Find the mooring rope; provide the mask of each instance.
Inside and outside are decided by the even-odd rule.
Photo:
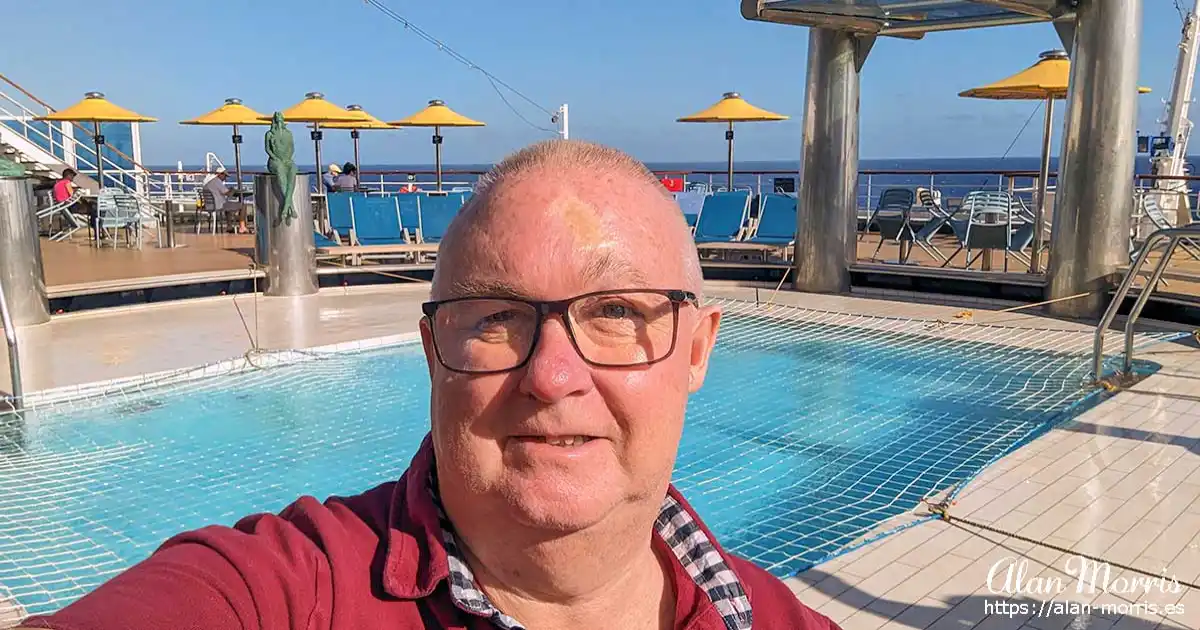
[[[1156,574],[1128,565],[1112,561],[1093,555],[1067,548],[1044,541],[1037,540],[968,519],[950,515],[948,505],[946,501],[934,503],[927,499],[923,499],[929,510],[943,521],[953,525],[957,523],[970,526],[1064,553],[1074,555],[1111,566],[1154,578],[1163,578],[1163,574]],[[1171,578],[1182,586],[1200,591],[1200,585],[1190,582]]]

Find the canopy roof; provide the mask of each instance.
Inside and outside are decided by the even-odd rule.
[[[315,123],[352,122],[360,119],[356,114],[341,108],[326,100],[321,92],[311,92],[306,94],[305,99],[282,112],[284,120],[288,122]],[[263,120],[270,121],[273,116],[263,116]]]
[[[1047,98],[1065,99],[1069,85],[1070,63],[1067,53],[1061,50],[1052,50],[1040,54],[1040,60],[1033,65],[1011,76],[988,85],[967,90],[959,93],[959,97],[981,98],[1003,100],[1039,100]],[[1148,93],[1151,89],[1144,87],[1138,87],[1139,93]]]
[[[1024,24],[1073,19],[1074,11],[1070,3],[1057,0],[838,0],[741,0],[741,13],[745,19],[796,25],[832,28],[863,34],[918,38],[929,32]]]
[[[468,118],[452,110],[441,100],[435,99],[429,101],[428,106],[416,113],[402,120],[390,122],[391,125],[400,126],[441,127],[461,127],[484,126],[485,123]]]
[[[183,121],[179,124],[194,125],[265,125],[270,124],[266,116],[242,104],[241,100],[236,98],[228,98],[222,106],[198,117],[190,120]]]
[[[750,104],[741,98],[737,92],[727,92],[719,102],[706,109],[691,115],[679,118],[676,122],[727,122],[750,121],[774,121],[785,120],[789,117],[762,109]]]
[[[36,120],[55,121],[90,122],[157,122],[155,118],[141,115],[116,105],[106,100],[103,94],[98,92],[87,92],[83,100],[70,107],[36,118]]]
[[[351,122],[338,122],[328,123],[324,125],[326,128],[339,129],[356,129],[360,130],[371,129],[395,129],[396,127],[385,122],[375,117],[364,111],[360,105],[353,104],[347,106],[346,111],[358,116],[358,120]]]

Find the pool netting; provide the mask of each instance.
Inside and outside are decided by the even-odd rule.
[[[923,497],[960,487],[991,463],[1079,412],[1103,393],[1089,383],[1092,333],[1086,330],[1035,328],[853,314],[721,299],[725,315],[705,386],[690,402],[674,480],[728,549],[781,576],[792,575],[907,523]],[[147,555],[172,534],[212,523],[227,525],[252,512],[276,512],[302,494],[346,496],[399,477],[428,427],[428,379],[419,345],[407,344],[381,350],[277,353],[88,389],[32,406],[23,422],[0,423],[0,620],[59,609]],[[1137,336],[1138,347],[1180,338],[1178,333],[1148,333]],[[1121,347],[1116,333],[1106,347]]]

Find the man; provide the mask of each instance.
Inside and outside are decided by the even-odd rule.
[[[780,580],[726,552],[670,483],[689,394],[702,386],[722,313],[702,304],[699,260],[682,213],[665,190],[643,165],[615,150],[577,141],[554,140],[532,146],[505,160],[481,180],[472,199],[452,223],[443,241],[420,329],[431,380],[431,430],[401,480],[350,498],[302,499],[278,515],[249,516],[232,529],[211,527],[170,539],[156,554],[54,616],[30,619],[25,626],[70,629],[145,628],[438,629],[831,629],[837,626],[800,604]]]
[[[237,232],[243,234],[248,232],[247,223],[247,214],[245,204],[238,200],[230,199],[231,192],[225,185],[228,175],[224,167],[218,167],[214,176],[204,184],[203,190],[211,194],[214,201],[214,206],[205,210],[213,213],[213,221],[215,222],[219,212],[238,212],[239,224]]]
[[[334,182],[334,189],[338,192],[354,192],[358,190],[359,185],[357,167],[351,162],[347,162],[342,168],[341,175],[337,176]]]
[[[336,184],[336,180],[342,169],[335,163],[329,164],[327,172],[323,175],[322,180],[325,193],[337,192]]]

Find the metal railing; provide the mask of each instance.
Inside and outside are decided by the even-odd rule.
[[[1103,375],[1103,362],[1104,334],[1117,314],[1124,300],[1154,247],[1163,241],[1167,241],[1167,246],[1127,317],[1124,330],[1124,352],[1122,368],[1117,376],[1129,376],[1133,369],[1134,336],[1135,324],[1145,306],[1161,279],[1175,250],[1182,240],[1200,237],[1200,223],[1186,226],[1159,230],[1150,234],[1140,248],[1096,328],[1093,345],[1093,377],[1099,382]]]
[[[13,323],[4,291],[0,285],[0,323],[3,327],[7,344],[12,390],[12,397],[11,404],[14,410],[19,413],[23,406],[24,395],[20,364],[18,343],[16,329]]]

